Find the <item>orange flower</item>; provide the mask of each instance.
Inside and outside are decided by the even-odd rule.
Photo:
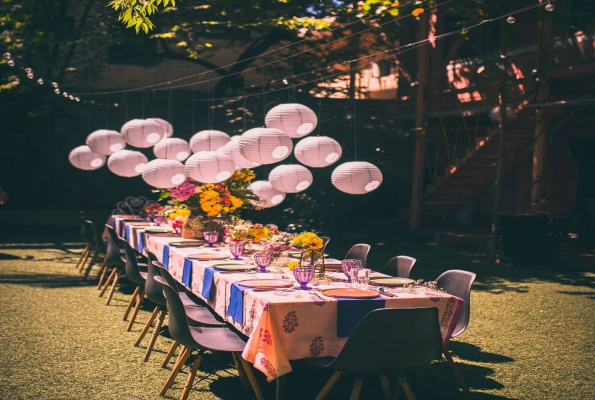
[[[412,15],[415,17],[417,17],[421,14],[424,13],[425,10],[424,9],[420,7],[421,8],[417,8],[412,11]]]

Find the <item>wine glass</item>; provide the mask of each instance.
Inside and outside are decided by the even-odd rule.
[[[351,274],[350,272],[352,268],[362,268],[362,264],[361,260],[357,259],[346,259],[342,260],[342,270],[344,274],[345,274],[347,278],[346,282],[349,283],[351,282]]]
[[[306,285],[313,279],[315,271],[315,266],[295,266],[293,269],[294,276],[296,280],[300,285],[300,290],[306,290],[311,289]]]
[[[157,215],[154,217],[154,221],[157,226],[159,226],[163,223],[164,219],[165,218],[161,215]]]
[[[261,272],[266,272],[266,269],[269,265],[272,259],[272,254],[268,252],[260,252],[254,255],[254,259]]]
[[[206,242],[207,242],[209,247],[214,247],[214,245],[217,241],[218,239],[219,233],[215,231],[205,231],[204,234],[204,238]]]
[[[229,248],[230,252],[234,257],[235,260],[240,260],[240,256],[243,252],[245,247],[245,243],[242,241],[233,241],[229,243]]]

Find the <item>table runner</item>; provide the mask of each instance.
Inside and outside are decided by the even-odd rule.
[[[219,315],[249,338],[242,356],[265,374],[269,381],[292,370],[289,361],[311,357],[338,356],[347,338],[339,337],[338,332],[340,315],[339,308],[343,301],[332,298],[320,298],[305,291],[264,291],[244,290],[242,298],[241,322],[228,315],[234,283],[243,279],[260,278],[293,278],[289,273],[258,273],[207,271],[216,261],[187,260],[187,256],[206,249],[169,247],[168,243],[182,240],[178,237],[147,236],[145,246],[157,256],[167,255],[170,272],[175,279],[182,283],[186,263],[188,278],[185,283],[193,293],[207,302]],[[384,308],[397,308],[438,307],[441,331],[446,344],[455,326],[464,303],[461,299],[444,293],[432,292],[422,287],[409,292],[402,289],[393,290],[400,297],[384,299]],[[335,287],[349,287],[346,283],[337,282],[330,285],[319,285],[320,289]],[[207,299],[203,294],[206,284],[212,277],[212,282]],[[344,278],[343,273],[333,272],[329,276]]]

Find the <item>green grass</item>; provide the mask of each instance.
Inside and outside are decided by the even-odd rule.
[[[101,399],[158,398],[157,394],[170,372],[159,365],[172,340],[161,336],[148,363],[143,363],[144,347],[136,348],[132,346],[151,309],[150,305],[142,310],[132,332],[126,332],[122,316],[132,288],[124,286],[116,293],[111,306],[106,308],[95,287],[94,280],[86,281],[73,269],[80,251],[79,245],[42,244],[0,245],[0,303],[2,307],[0,330],[0,398]],[[472,399],[595,399],[595,385],[593,381],[595,352],[594,273],[557,265],[530,267],[485,264],[481,255],[404,236],[408,239],[373,245],[373,261],[376,265],[396,254],[406,254],[419,258],[411,277],[430,280],[446,269],[460,268],[477,272],[478,278],[473,288],[471,322],[467,331],[449,345],[473,393]],[[190,394],[190,399],[250,399],[252,395],[243,391],[233,368],[221,368],[230,361],[225,355],[213,355],[199,372],[200,380]],[[424,374],[413,388],[419,399],[463,399],[450,370],[442,363],[436,363],[433,374]],[[319,391],[329,374],[297,362],[288,379],[288,393],[290,399],[311,399]],[[349,397],[352,379],[344,376],[330,394],[329,399],[344,399]],[[365,381],[361,399],[381,399],[378,379]],[[170,398],[178,398],[187,374],[183,373],[168,394]],[[274,385],[261,382],[268,399],[274,395]]]

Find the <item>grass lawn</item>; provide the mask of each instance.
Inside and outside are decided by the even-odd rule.
[[[86,281],[73,269],[82,247],[76,243],[76,229],[54,235],[31,235],[14,232],[0,234],[0,279],[1,325],[0,398],[87,399],[109,399],[156,398],[170,371],[159,366],[171,342],[166,333],[159,340],[149,362],[143,364],[144,347],[136,348],[132,345],[152,309],[149,305],[141,312],[132,332],[126,332],[122,316],[132,289],[129,285],[121,287],[108,308],[98,296],[94,279]],[[472,292],[470,325],[467,331],[449,345],[473,393],[472,399],[594,399],[595,273],[573,269],[572,265],[521,266],[484,264],[481,254],[441,245],[404,233],[396,233],[391,242],[381,243],[368,238],[373,247],[370,261],[377,267],[394,255],[405,254],[418,258],[411,277],[431,280],[446,269],[464,269],[476,272],[478,276]],[[190,395],[191,399],[250,399],[252,394],[242,390],[240,382],[226,355],[211,355],[201,367],[198,380]],[[421,376],[415,384],[414,391],[419,399],[464,399],[448,367],[443,363],[436,363],[433,373]],[[313,399],[330,374],[296,362],[294,372],[288,376],[288,394],[290,399]],[[349,399],[353,380],[344,376],[327,399]],[[381,399],[379,379],[370,379],[365,381],[361,399]],[[167,395],[171,398],[179,397],[186,375],[185,369]],[[268,399],[274,397],[274,384],[261,383]],[[327,250],[339,256],[345,249],[332,241]]]

